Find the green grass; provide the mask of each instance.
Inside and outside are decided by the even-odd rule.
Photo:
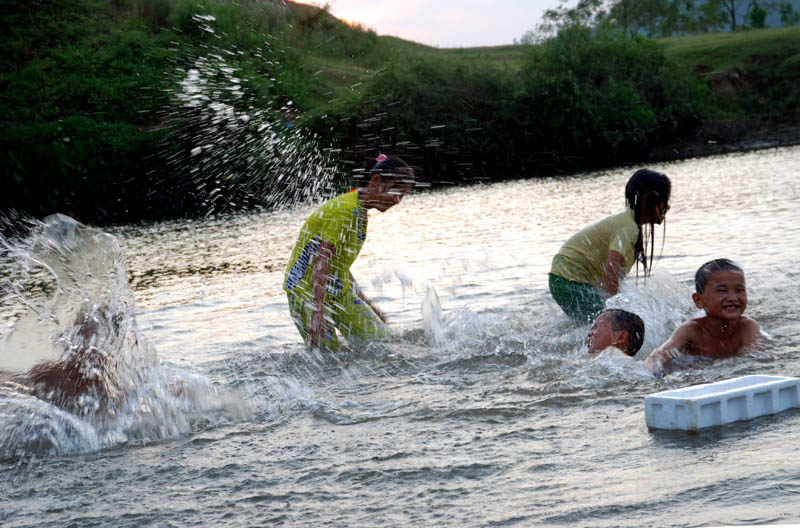
[[[767,56],[778,53],[787,60],[792,56],[800,53],[800,26],[742,31],[734,33],[716,33],[667,38],[656,41],[663,45],[667,56],[688,70],[697,73],[710,73],[738,68],[745,68],[760,56]],[[470,65],[485,65],[502,72],[513,74],[522,69],[531,48],[527,46],[515,45],[457,48],[436,48],[390,36],[380,36],[379,40],[393,59],[434,58]],[[367,82],[379,68],[366,68],[346,57],[316,59],[315,65],[322,70],[322,75],[338,94],[346,93],[354,84]]]
[[[339,96],[346,96],[370,81],[376,74],[393,63],[402,63],[412,60],[422,60],[433,59],[445,61],[451,64],[469,67],[487,67],[501,74],[514,75],[521,70],[530,48],[512,45],[491,47],[457,48],[436,48],[390,36],[379,36],[383,56],[388,59],[383,62],[374,62],[367,64],[348,57],[310,54],[306,58],[306,68],[311,71],[327,84],[331,92]]]
[[[729,70],[735,67],[743,67],[750,63],[754,57],[769,55],[779,52],[783,55],[792,55],[800,53],[800,26],[742,31],[734,33],[715,33],[666,38],[656,41],[664,46],[665,53],[670,58],[691,71],[712,72]],[[382,37],[393,43],[392,47],[399,52],[419,56],[439,57],[449,60],[479,62],[492,65],[507,71],[517,71],[523,64],[530,48],[526,46],[512,45],[489,47],[457,48],[437,48],[425,46],[393,37]]]
[[[745,68],[759,57],[777,54],[788,57],[800,53],[800,26],[784,28],[754,30],[731,33],[718,33],[669,38],[658,40],[664,47],[667,56],[692,71],[700,73],[726,71],[736,68]]]
[[[374,77],[376,70],[359,65],[348,59],[332,57],[309,56],[305,58],[304,68],[323,84],[325,89],[323,94],[328,102],[335,97],[347,97]]]

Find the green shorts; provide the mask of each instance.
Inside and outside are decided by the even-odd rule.
[[[321,348],[326,351],[335,351],[340,345],[337,335],[337,331],[352,344],[357,345],[378,338],[390,336],[389,328],[385,325],[371,307],[347,289],[341,295],[335,303],[327,301],[324,308],[326,325],[325,334]],[[291,316],[306,344],[310,346],[310,324],[314,307],[312,299],[299,292],[287,293]]]
[[[574,282],[554,274],[549,273],[549,289],[555,301],[571,319],[581,322],[588,322],[594,319],[605,308],[605,296],[591,285],[583,283]]]

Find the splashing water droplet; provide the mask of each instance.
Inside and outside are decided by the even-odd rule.
[[[198,48],[191,65],[177,68],[171,73],[175,79],[172,96],[176,104],[164,109],[162,116],[172,137],[186,146],[175,152],[175,142],[166,143],[163,158],[168,160],[169,174],[161,180],[171,205],[203,214],[228,211],[248,206],[277,207],[329,197],[334,194],[335,169],[331,151],[323,151],[317,145],[314,137],[295,125],[297,111],[293,101],[280,102],[278,97],[271,99],[249,92],[242,80],[238,50],[221,49],[207,43],[205,48]],[[262,65],[270,71],[280,71],[279,50],[268,48],[254,51],[263,58]],[[211,25],[215,20],[211,15],[196,15],[195,22]],[[225,199],[212,202],[208,190],[216,187]]]
[[[432,285],[429,281],[426,285],[426,293],[422,305],[422,317],[426,338],[433,344],[437,346],[443,345],[446,341],[445,328],[442,321],[441,306],[438,295]]]
[[[2,273],[13,280],[2,304],[19,306],[17,319],[0,344],[0,371],[11,376],[0,380],[0,459],[34,453],[54,454],[91,451],[133,439],[154,440],[189,432],[192,426],[191,414],[218,407],[220,395],[210,383],[194,383],[195,390],[175,390],[186,385],[184,373],[162,369],[151,343],[139,332],[136,322],[134,296],[127,279],[124,256],[115,236],[86,226],[64,215],[53,215],[34,225],[28,236],[18,241],[0,240],[9,253],[9,261],[2,264],[21,271],[15,274]]]

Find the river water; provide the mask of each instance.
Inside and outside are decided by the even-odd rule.
[[[671,177],[674,190],[662,254],[647,282],[630,276],[611,303],[640,313],[647,325],[646,342],[634,362],[587,357],[583,343],[588,328],[568,321],[547,293],[548,264],[562,242],[582,226],[623,208],[625,182],[638,166],[580,175],[412,193],[388,213],[371,213],[368,239],[352,271],[365,291],[388,315],[397,336],[365,348],[322,356],[306,351],[292,323],[280,285],[291,247],[312,205],[202,220],[124,226],[113,229],[135,302],[136,347],[145,343],[159,364],[134,380],[127,406],[101,421],[65,415],[48,404],[21,397],[11,385],[0,396],[0,446],[6,449],[0,465],[0,524],[7,526],[496,526],[703,526],[800,522],[800,409],[694,433],[647,430],[642,399],[649,393],[749,374],[800,376],[799,278],[800,147],[792,147],[651,165]],[[667,338],[677,324],[698,314],[690,299],[694,271],[701,263],[720,256],[736,260],[746,271],[750,302],[747,312],[764,330],[763,348],[746,356],[699,365],[656,379],[641,368],[641,359]],[[49,290],[23,277],[3,304],[4,355],[12,356],[11,346],[47,332],[22,323],[26,304]],[[10,256],[3,261],[5,282],[14,283],[22,262]],[[41,426],[55,433],[50,442],[28,442]]]

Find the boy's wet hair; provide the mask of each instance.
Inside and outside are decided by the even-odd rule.
[[[642,225],[644,217],[654,219],[657,205],[668,206],[671,193],[671,181],[666,175],[649,169],[640,169],[634,173],[627,183],[625,190],[626,205],[634,211],[634,216],[639,232],[634,248],[638,275],[638,264],[642,263],[646,277],[652,268],[654,249],[654,222],[649,223],[649,232],[643,234]],[[650,244],[649,260],[645,254],[645,247],[649,238]]]
[[[722,271],[736,271],[744,273],[743,269],[736,263],[726,258],[720,258],[704,263],[697,271],[695,275],[695,288],[697,293],[702,294],[708,283],[710,275],[715,272]]]
[[[368,171],[363,171],[356,175],[356,179],[357,187],[364,187],[370,180],[374,174],[379,174],[382,178],[395,179],[407,179],[413,181],[415,178],[414,170],[404,161],[398,157],[381,154],[376,158],[376,162],[372,168]]]
[[[611,314],[611,320],[612,330],[616,332],[624,330],[628,332],[628,339],[625,353],[630,356],[634,356],[643,345],[645,333],[645,326],[643,320],[637,315],[629,311],[618,309],[612,309],[604,311]]]

